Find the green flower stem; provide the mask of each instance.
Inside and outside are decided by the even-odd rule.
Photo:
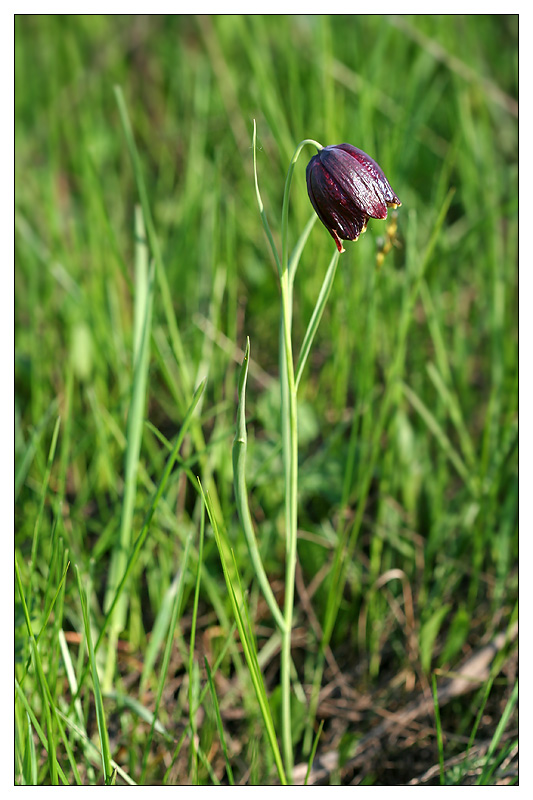
[[[286,555],[284,626],[281,631],[282,638],[281,655],[282,717],[282,742],[285,766],[288,782],[292,783],[293,757],[291,715],[291,683],[290,679],[291,659],[291,641],[297,549],[298,453],[297,408],[297,386],[295,376],[292,346],[292,283],[289,274],[288,239],[288,215],[290,190],[295,164],[304,146],[310,144],[321,150],[322,146],[314,140],[306,139],[297,146],[289,167],[286,179],[282,211],[282,252],[280,282],[281,294],[282,327],[280,341],[280,367],[282,391],[282,417],[285,482]]]
[[[285,585],[284,627],[282,631],[281,662],[282,708],[282,737],[285,766],[289,782],[291,782],[293,762],[291,727],[291,690],[290,679],[291,645],[297,541],[298,454],[297,407],[296,386],[292,353],[291,330],[292,313],[291,302],[292,298],[288,281],[288,273],[286,269],[281,278],[282,310],[282,335],[280,345],[280,368],[282,372],[282,415],[285,486],[286,552]]]
[[[316,215],[309,221],[296,246],[290,263],[288,245],[288,218],[290,190],[295,164],[304,146],[310,144],[320,151],[324,147],[314,140],[306,138],[297,146],[289,166],[285,184],[282,212],[282,251],[280,260],[265,213],[258,185],[256,153],[256,126],[254,120],[253,139],[254,174],[256,195],[261,218],[279,272],[281,296],[281,313],[279,350],[283,455],[285,479],[286,556],[285,601],[283,615],[276,613],[278,607],[273,597],[260,560],[247,507],[243,463],[239,463],[240,451],[245,451],[246,443],[241,430],[238,434],[234,446],[234,473],[236,478],[238,505],[257,575],[268,603],[276,619],[281,636],[282,738],[283,755],[288,783],[292,782],[293,757],[291,715],[291,641],[297,549],[298,454],[297,407],[297,390],[299,381],[331,284],[336,269],[337,259],[333,258],[325,280],[326,288],[322,290],[319,307],[314,314],[307,332],[296,379],[292,343],[293,282],[303,247],[316,220]],[[242,424],[244,424],[243,387],[241,386]]]
[[[280,630],[284,630],[285,622],[266,575],[260,554],[249,509],[246,481],[246,469],[247,435],[245,413],[245,402],[246,386],[250,354],[250,345],[249,338],[247,338],[245,356],[239,382],[239,401],[236,433],[233,445],[233,462],[234,480],[237,508],[247,542],[250,555],[256,575],[267,603]]]
[[[279,257],[265,212],[264,207],[259,189],[257,171],[257,158],[256,123],[254,119],[253,134],[253,162],[256,197],[263,226],[269,242],[276,264],[279,274],[281,274],[281,265]]]
[[[304,139],[297,147],[290,163],[286,179],[285,186],[282,210],[282,273],[288,270],[288,220],[289,202],[290,188],[295,165],[302,150],[305,145],[309,144],[317,148],[318,152],[324,147],[314,140],[310,139]]]

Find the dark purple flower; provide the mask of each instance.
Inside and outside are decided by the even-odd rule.
[[[344,251],[341,240],[356,240],[366,227],[369,218],[382,219],[387,218],[387,209],[400,206],[401,202],[392,189],[379,165],[363,151],[349,144],[341,144],[325,147],[309,161],[306,172],[308,195],[319,218],[335,240],[339,253]]]

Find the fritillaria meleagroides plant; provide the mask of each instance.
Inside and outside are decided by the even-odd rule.
[[[278,252],[266,217],[258,186],[256,158],[256,131],[254,122],[253,145],[255,188],[261,218],[278,270],[281,293],[280,343],[281,411],[285,489],[286,567],[284,608],[280,608],[271,588],[262,563],[249,510],[245,476],[246,436],[245,413],[245,392],[250,352],[248,340],[239,383],[239,404],[236,435],[233,450],[234,478],[237,507],[258,581],[281,634],[282,752],[281,756],[257,659],[249,644],[242,613],[235,602],[236,618],[245,652],[281,783],[292,783],[293,755],[291,732],[291,640],[297,548],[298,443],[297,420],[297,393],[303,370],[332,285],[340,253],[344,252],[343,241],[355,241],[366,229],[369,218],[382,220],[387,218],[388,209],[396,209],[401,203],[378,164],[363,151],[349,144],[341,144],[324,147],[314,140],[306,139],[299,144],[290,163],[285,184],[281,221],[281,258]],[[337,248],[331,260],[302,344],[298,361],[294,363],[292,338],[292,319],[294,279],[302,251],[316,218],[312,215],[289,259],[288,236],[288,215],[290,190],[295,164],[305,145],[312,145],[317,151],[308,164],[306,173],[308,194],[316,214],[333,238]]]

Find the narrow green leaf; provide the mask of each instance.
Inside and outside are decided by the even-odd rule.
[[[54,399],[33,429],[31,433],[30,440],[25,449],[24,454],[21,459],[17,458],[17,467],[15,473],[15,488],[14,493],[16,502],[21,488],[25,480],[42,436],[51,418],[56,411],[58,404],[58,400]]]
[[[233,641],[234,634],[236,629],[236,623],[234,622],[231,627],[225,642],[217,658],[213,667],[212,673],[213,677],[217,672],[220,666],[223,661],[228,650]],[[182,734],[173,754],[169,767],[168,767],[163,780],[163,784],[167,783],[172,768],[178,757],[185,739],[191,735],[190,722]],[[201,692],[193,712],[195,715],[204,700],[209,690],[207,683]]]
[[[43,748],[48,756],[48,740],[34,712],[25,696],[22,688],[18,681],[15,678],[15,689],[17,697],[22,704],[31,721]],[[56,762],[57,770],[58,773],[63,785],[70,785],[59,763]]]
[[[189,371],[172,303],[172,297],[165,271],[159,242],[153,221],[148,194],[142,171],[141,163],[122,90],[120,86],[115,86],[114,90],[125,137],[132,164],[146,229],[151,252],[156,264],[157,277],[165,314],[169,329],[172,346],[180,373],[185,384],[188,393],[192,385],[192,381]]]
[[[307,786],[309,777],[316,752],[321,733],[324,725],[324,720],[321,720],[318,730],[314,739],[313,744],[309,758],[308,763],[306,774],[304,782],[304,785]]]
[[[497,767],[497,762],[495,758],[496,750],[501,740],[518,700],[518,681],[516,681],[511,694],[491,740],[491,742],[485,758],[483,770],[476,783],[478,785],[486,784]]]
[[[152,723],[145,747],[140,782],[141,786],[144,782],[148,765],[148,757],[158,715],[162,696],[168,670],[174,642],[174,636],[178,619],[179,613],[182,603],[185,581],[187,575],[189,556],[192,538],[192,534],[190,534],[187,539],[182,561],[180,565],[178,590],[175,597],[167,638],[159,679]]]
[[[252,142],[253,154],[253,164],[255,188],[257,202],[263,226],[272,251],[279,275],[281,273],[281,262],[273,238],[264,208],[258,184],[257,165],[257,150],[256,127],[256,123],[254,118],[253,125],[253,138]]]
[[[234,780],[228,753],[224,730],[217,696],[211,672],[207,658],[204,655],[204,662],[207,674],[209,687],[215,712],[217,726],[222,747],[226,764],[226,770],[230,784],[230,785],[234,785]]]
[[[149,365],[154,285],[154,265],[148,266],[149,256],[142,214],[136,207],[135,220],[135,263],[134,332],[131,392],[127,423],[124,488],[119,536],[112,554],[110,574],[104,607],[108,607],[114,595],[119,581],[124,572],[131,543],[133,516],[137,492],[137,480],[144,422]],[[111,619],[111,642],[107,652],[104,686],[109,689],[112,681],[116,659],[116,641],[120,631],[124,626],[127,609],[127,595],[122,594],[120,601],[116,603]]]
[[[30,639],[30,648],[41,691],[41,697],[46,726],[47,738],[47,751],[50,776],[50,781],[52,785],[58,785],[58,766],[56,754],[56,735],[53,728],[52,717],[48,695],[46,681],[39,655],[33,635]]]
[[[85,635],[89,659],[93,688],[98,731],[100,743],[102,764],[105,785],[110,785],[112,778],[111,755],[109,743],[109,738],[106,724],[103,700],[93,644],[89,617],[85,592],[82,586],[80,572],[76,565],[75,570],[77,580],[84,625]]]
[[[402,382],[402,390],[413,407],[422,418],[431,432],[435,437],[445,454],[474,496],[477,496],[478,492],[477,484],[472,477],[471,473],[434,416],[424,403],[412,389]]]
[[[250,555],[256,576],[270,610],[281,630],[284,630],[284,619],[273,593],[266,575],[257,543],[249,508],[246,481],[246,466],[247,438],[245,408],[245,396],[250,354],[250,342],[247,336],[246,350],[239,378],[239,403],[238,407],[236,432],[233,445],[233,465],[235,496],[238,513],[245,535]]]
[[[339,258],[339,252],[336,250],[330,262],[315,306],[302,344],[297,366],[295,383],[297,390],[315,336],[323,314],[333,283],[335,276]]]
[[[212,527],[219,553],[226,583],[245,657],[260,710],[265,726],[267,736],[272,752],[280,780],[283,785],[287,784],[285,772],[278,745],[273,722],[261,673],[259,669],[253,639],[248,632],[242,615],[240,603],[237,599],[234,585],[231,578],[225,558],[221,535],[212,507],[209,497],[202,489],[202,493]]]
[[[33,574],[37,557],[41,526],[51,473],[53,465],[60,426],[60,417],[58,417],[55,424],[50,445],[45,473],[42,481],[38,511],[34,527],[31,554],[27,594],[28,598],[28,605],[32,607],[32,590]]]
[[[151,521],[165,488],[177,458],[178,453],[191,421],[195,409],[207,381],[203,380],[196,390],[175,443],[173,450],[167,461],[164,471],[143,524],[140,534],[135,542],[123,576],[118,586],[113,600],[104,620],[97,640],[95,644],[95,652],[97,652],[109,624],[113,610],[126,584],[132,569],[137,561],[143,545],[149,531]],[[87,664],[80,680],[80,688],[83,683],[89,667]],[[79,691],[71,700],[71,707],[79,695]]]
[[[432,689],[435,718],[435,723],[437,735],[437,743],[439,755],[439,766],[440,784],[444,785],[445,781],[444,768],[444,751],[442,727],[440,717],[440,711],[438,699],[438,692],[436,678],[434,672],[431,677],[432,679]]]
[[[195,704],[195,691],[198,681],[198,674],[194,660],[196,628],[199,598],[201,577],[203,558],[203,553],[205,522],[205,505],[202,504],[201,518],[200,523],[200,538],[195,588],[192,617],[189,650],[189,669],[188,673],[189,679],[188,693],[189,697],[189,722],[192,733],[191,741],[191,745],[193,756],[193,766],[195,779],[197,782],[197,754],[195,743],[197,730],[196,725],[196,715],[193,711]]]
[[[101,755],[100,751],[95,744],[87,735],[86,731],[58,709],[57,714],[65,723],[70,730],[81,742],[85,752],[90,754],[91,761],[96,759],[96,763],[100,763],[101,759]],[[124,769],[111,758],[111,766],[113,769],[113,775],[119,774],[126,783],[131,786],[137,785]]]
[[[446,408],[448,409],[450,416],[458,435],[463,455],[470,470],[476,469],[476,459],[474,447],[469,433],[464,423],[463,416],[457,397],[454,391],[446,385],[443,378],[433,363],[428,363],[427,370],[429,376],[433,384],[437,390]]]
[[[23,764],[23,781],[24,785],[28,785],[37,786],[37,772],[38,768],[31,720],[28,713],[26,713],[27,721],[27,730],[24,753]]]
[[[427,674],[430,668],[433,655],[433,646],[444,620],[449,612],[451,605],[447,603],[436,609],[431,615],[421,626],[419,635],[420,657],[421,667]]]

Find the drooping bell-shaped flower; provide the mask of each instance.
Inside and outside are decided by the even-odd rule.
[[[397,208],[401,203],[378,164],[363,151],[349,144],[341,144],[324,147],[309,162],[306,172],[308,193],[312,204],[319,218],[335,240],[339,253],[344,251],[341,240],[356,240],[366,227],[369,218],[386,219],[388,208]]]

